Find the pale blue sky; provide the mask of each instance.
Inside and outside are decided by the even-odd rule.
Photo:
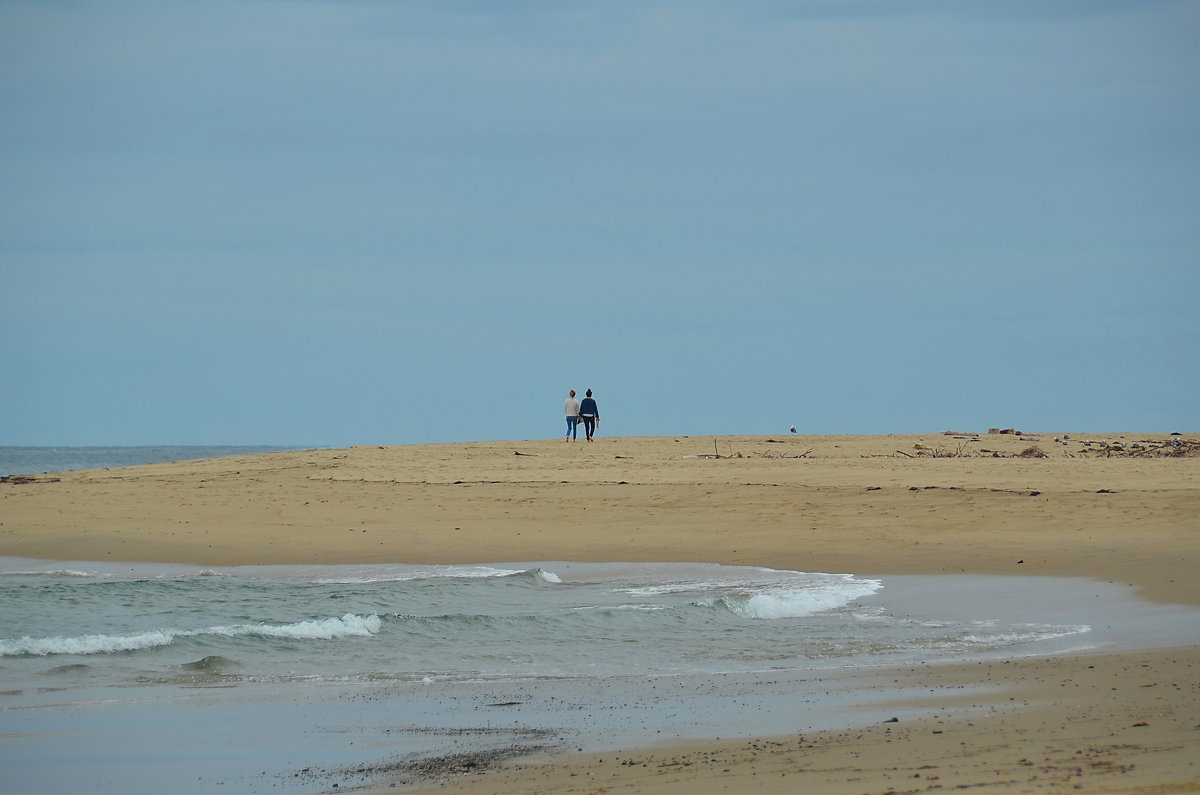
[[[867,2],[383,2],[126,0],[0,3],[0,366],[4,381],[0,444],[342,444],[543,438],[561,434],[565,390],[595,388],[607,435],[821,432],[928,432],[1008,426],[1031,430],[1199,430],[1200,342],[1200,4],[1193,2]]]

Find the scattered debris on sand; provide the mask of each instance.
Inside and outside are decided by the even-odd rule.
[[[367,787],[391,780],[393,785],[427,785],[452,786],[453,779],[468,775],[479,775],[495,768],[501,763],[543,752],[561,750],[556,730],[544,728],[513,728],[478,727],[466,729],[407,729],[415,733],[461,735],[513,734],[544,742],[526,743],[516,742],[495,747],[455,753],[399,759],[377,763],[337,768],[307,767],[292,774],[291,778],[329,787],[326,791],[352,791],[356,788]]]
[[[1084,446],[1078,453],[1093,456],[1134,458],[1143,457],[1174,457],[1179,458],[1200,456],[1200,441],[1185,439],[1180,436],[1173,436],[1165,440],[1142,440],[1133,442],[1088,440],[1079,442]]]
[[[46,477],[34,475],[9,475],[0,477],[0,483],[6,484],[19,485],[50,483],[60,482],[60,478],[54,477]]]

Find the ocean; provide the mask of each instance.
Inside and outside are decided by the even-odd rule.
[[[28,793],[158,791],[312,793],[385,781],[414,760],[471,752],[515,753],[540,749],[602,750],[679,739],[779,734],[854,725],[864,704],[911,695],[860,687],[862,677],[888,667],[1188,643],[1200,636],[1200,611],[1136,600],[1126,586],[1075,579],[975,577],[886,577],[691,563],[480,562],[470,566],[364,565],[224,567],[0,558],[0,761],[5,791]]]
[[[300,449],[306,449],[300,446],[177,446],[91,446],[63,447],[33,446],[0,446],[0,476],[19,474],[39,474],[47,472],[131,466],[147,464]]]
[[[806,668],[1024,650],[1055,642],[1086,643],[1090,625],[896,616],[875,595],[884,588],[881,580],[842,575],[697,564],[587,564],[559,562],[528,566],[347,566],[200,568],[137,564],[55,563],[0,559],[0,615],[4,616],[0,650],[6,684],[27,685],[52,671],[59,685],[226,684],[401,681],[434,682],[531,677],[601,678],[636,671],[648,677]]]

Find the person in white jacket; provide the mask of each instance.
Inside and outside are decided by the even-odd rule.
[[[573,389],[569,391],[569,395],[565,402],[565,409],[567,428],[566,437],[566,441],[577,440],[577,430],[579,419],[579,413],[580,405],[579,401],[575,398],[576,393]]]

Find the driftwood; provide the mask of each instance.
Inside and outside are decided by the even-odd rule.
[[[767,452],[744,454],[741,452],[732,452],[727,455],[723,455],[718,452],[688,455],[683,458],[690,459],[723,460],[751,458],[776,459],[805,459],[814,451],[811,448],[800,454],[772,454]]]
[[[1064,450],[1063,454],[1069,457],[1083,456],[1136,458],[1149,457],[1200,457],[1200,440],[1186,439],[1178,435],[1167,439],[1130,441],[1072,440],[1068,437],[1055,437],[1054,444],[1065,446],[1073,444],[1080,445],[1080,449],[1071,451]],[[932,447],[919,443],[914,445],[915,454],[900,449],[888,454],[864,455],[860,457],[876,457],[935,458],[976,457],[1007,458],[1050,458],[1052,454],[1035,445],[1031,445],[1017,452],[1010,452],[986,448],[971,448],[967,446],[979,442],[978,438],[964,439],[956,448],[949,449],[938,446]],[[1021,439],[1026,442],[1040,442],[1040,437],[1021,434]]]
[[[766,453],[759,454],[759,457],[769,459],[804,459],[814,451],[810,448],[803,453],[790,455],[784,454],[773,455]]]
[[[968,445],[976,441],[975,438],[962,442],[953,449],[944,448],[940,446],[932,448],[919,443],[913,446],[917,451],[915,457],[949,458],[972,457],[975,455],[975,451],[971,450]]]
[[[1142,440],[1130,443],[1099,441],[1091,440],[1083,442],[1085,448],[1079,453],[1108,457],[1138,458],[1143,457],[1171,457],[1176,458],[1200,456],[1200,441],[1174,437],[1164,441],[1154,440]]]

